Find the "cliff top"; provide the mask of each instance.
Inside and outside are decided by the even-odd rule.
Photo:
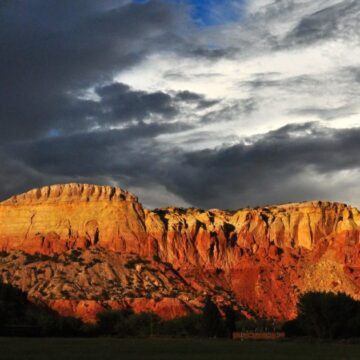
[[[88,184],[68,183],[70,184],[59,184],[33,189],[25,193],[13,196],[2,202],[0,204],[5,205],[43,204],[44,203],[57,203],[79,201],[124,201],[137,202],[138,200],[136,196],[129,192],[118,187],[108,186],[103,186]]]
[[[63,203],[81,201],[93,202],[94,201],[121,201],[138,202],[138,198],[132,193],[118,187],[110,186],[103,186],[92,184],[68,183],[66,184],[58,184],[36,188],[21,194],[15,195],[0,203],[0,205],[17,205],[55,203]],[[338,207],[351,209],[351,207],[343,203],[326,201],[313,200],[309,201],[269,205],[251,208],[246,208],[229,211],[218,209],[211,209],[203,210],[195,208],[188,208],[186,209],[174,207],[173,206],[155,209],[154,211],[186,212],[211,212],[218,215],[221,213],[233,214],[243,210],[245,211],[252,210],[282,210],[289,211],[304,208],[327,208]]]

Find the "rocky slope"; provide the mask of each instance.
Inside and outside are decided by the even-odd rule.
[[[76,184],[66,184],[41,188],[10,198],[0,204],[0,272],[2,279],[28,292],[29,297],[45,303],[62,314],[79,316],[87,321],[93,321],[97,312],[104,308],[121,308],[130,306],[136,311],[152,310],[167,319],[200,309],[206,295],[212,296],[220,308],[228,304],[245,314],[287,319],[296,316],[296,299],[301,292],[312,290],[343,291],[356,298],[360,298],[360,211],[344,204],[324,202],[313,202],[290,204],[229,212],[214,209],[208,210],[167,208],[151,211],[143,208],[134,195],[118,188]]]

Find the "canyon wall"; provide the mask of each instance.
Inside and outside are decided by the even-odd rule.
[[[311,290],[345,292],[359,299],[360,279],[360,214],[358,210],[344,204],[315,201],[232,211],[169,208],[152,210],[144,209],[135,196],[119,188],[80,184],[66,184],[45,187],[12,197],[0,204],[0,269],[2,280],[23,288],[35,301],[41,301],[63,314],[78,316],[93,322],[96,312],[104,308],[132,307],[136,311],[154,311],[167,319],[200,310],[206,295],[210,295],[220,308],[230,306],[247,316],[263,316],[289,320],[296,315],[296,302],[300,293]]]

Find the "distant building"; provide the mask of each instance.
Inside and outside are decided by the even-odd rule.
[[[238,332],[234,332],[232,338],[235,340],[279,340],[285,338],[285,333],[283,332],[245,332],[236,331]]]

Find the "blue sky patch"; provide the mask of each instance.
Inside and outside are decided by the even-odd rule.
[[[193,7],[192,15],[196,23],[205,26],[221,24],[236,21],[240,18],[242,13],[241,8],[243,7],[245,0],[232,1],[234,0],[189,0]]]
[[[167,0],[169,1],[187,3],[192,6],[192,16],[195,22],[196,23],[201,26],[206,26],[217,25],[236,21],[240,19],[242,15],[244,5],[247,0]],[[149,0],[133,0],[133,2],[138,3],[145,3]]]

